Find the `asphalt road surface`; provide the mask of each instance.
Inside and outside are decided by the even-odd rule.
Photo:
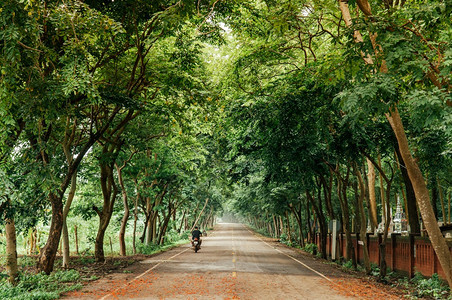
[[[76,298],[117,299],[330,299],[352,299],[338,293],[332,280],[337,273],[332,268],[314,260],[310,257],[283,246],[276,243],[271,243],[256,236],[243,225],[234,223],[222,223],[217,225],[216,229],[211,236],[203,238],[202,248],[198,253],[194,252],[188,244],[140,262],[146,266],[139,274],[130,274],[126,277],[113,276],[109,278],[99,280],[90,288],[102,293],[88,293],[86,297],[79,296]]]

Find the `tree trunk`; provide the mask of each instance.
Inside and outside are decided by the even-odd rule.
[[[436,176],[431,176],[432,197],[431,200],[432,206],[436,220],[438,221],[439,219],[439,214],[437,205],[439,198],[437,185],[436,180]]]
[[[389,228],[391,220],[390,211],[390,195],[392,182],[394,173],[392,172],[391,178],[388,178],[381,167],[381,163],[380,159],[376,163],[370,156],[366,156],[374,165],[378,169],[381,182],[380,187],[382,200],[385,199],[382,203],[384,210],[383,209],[384,230],[383,237],[379,245],[380,253],[380,279],[383,280],[386,275],[386,241],[388,236]],[[383,179],[386,183],[386,191],[384,187]]]
[[[273,234],[275,238],[278,238],[279,234],[278,236],[278,226],[277,221],[275,215],[272,214],[273,228]]]
[[[442,219],[444,224],[447,223],[446,216],[445,206],[444,203],[444,199],[442,187],[441,187],[439,179],[437,177],[437,184],[439,196],[440,203],[441,205],[442,215]]]
[[[337,166],[338,184],[338,193],[341,207],[343,214],[344,227],[346,236],[346,246],[347,258],[351,260],[353,265],[353,268],[356,269],[357,265],[354,247],[352,242],[350,224],[350,216],[348,204],[347,194],[348,180],[349,176],[350,168],[351,167],[347,166],[347,175],[343,180],[341,177]]]
[[[190,231],[190,232],[193,231],[194,227],[196,226],[198,221],[207,205],[209,200],[209,198],[206,198],[205,204],[204,205],[202,209],[194,223]]]
[[[325,176],[320,175],[319,177],[322,185],[323,187],[325,203],[326,203],[327,214],[330,220],[331,220],[335,219],[334,213],[333,206],[331,202],[332,190],[332,176],[330,176],[329,184],[324,177]]]
[[[146,197],[146,207],[147,211],[146,214],[149,214],[150,217],[148,219],[146,225],[147,230],[145,230],[146,241],[146,245],[150,245],[152,241],[152,236],[154,220],[154,215],[157,213],[153,211],[153,209],[154,205],[157,200],[156,200],[153,202],[151,202],[151,197]]]
[[[155,241],[157,237],[157,219],[160,224],[160,215],[158,211],[157,211],[155,215],[152,229],[152,241]]]
[[[307,238],[308,243],[312,243],[314,242],[311,221],[311,214],[309,208],[309,203],[306,203],[306,215],[308,231]]]
[[[451,221],[451,197],[452,193],[449,193],[448,200],[448,222],[450,225]]]
[[[302,221],[302,215],[301,206],[300,209],[298,212],[299,221],[298,223],[299,227],[299,231],[300,239],[299,243],[301,247],[305,247],[305,239],[303,230]]]
[[[115,183],[113,171],[113,162],[110,162],[110,164],[101,163],[100,167],[101,171],[100,181],[102,190],[103,198],[103,206],[101,212],[94,206],[93,208],[97,213],[99,217],[99,223],[98,230],[95,243],[95,258],[97,262],[101,262],[105,261],[105,256],[103,247],[104,245],[104,237],[105,233],[110,221],[113,212],[113,208],[116,198],[118,191],[117,187]],[[106,150],[105,148],[104,153],[105,155]]]
[[[181,220],[180,225],[178,231],[179,235],[181,233],[183,224],[184,224],[186,213],[188,211],[184,210]]]
[[[326,253],[327,239],[328,227],[325,216],[323,212],[323,208],[321,196],[322,184],[320,180],[318,182],[318,193],[317,197],[318,201],[318,205],[314,206],[318,211],[319,212],[316,212],[320,227],[321,246],[321,250],[322,258],[327,259],[327,251]],[[325,202],[327,202],[327,200],[325,197]]]
[[[128,203],[128,199],[127,194],[124,183],[122,174],[122,170],[125,166],[125,162],[124,165],[120,167],[119,166],[115,164],[118,175],[118,179],[121,189],[122,196],[123,200],[124,209],[124,213],[123,217],[121,221],[121,225],[119,233],[119,237],[120,253],[121,256],[126,256],[126,252],[125,233],[129,216],[130,212]]]
[[[165,216],[162,226],[159,228],[158,243],[160,245],[162,245],[164,243],[164,239],[168,226],[170,220],[173,213],[172,210],[172,205],[170,201],[168,208],[168,214],[169,215]]]
[[[288,211],[286,209],[285,214],[286,220],[287,232],[287,233],[289,244],[292,244],[292,236],[291,232],[290,219]]]
[[[62,268],[69,268],[70,252],[69,237],[67,224],[66,220],[73,200],[75,195],[76,188],[77,182],[77,172],[74,172],[71,179],[71,186],[66,203],[64,207],[63,214],[63,234],[62,241],[63,257]]]
[[[384,189],[383,176],[383,172],[379,172],[380,186],[380,196],[381,200],[382,214],[384,223],[385,225],[388,221],[386,218],[387,213],[386,212],[387,204],[386,206],[386,201],[390,202],[390,198],[386,199]],[[381,156],[382,155],[378,154],[378,167],[381,171],[382,168],[381,161]]]
[[[38,252],[36,250],[37,248],[37,244],[36,239],[37,241],[36,234],[36,227],[32,227],[34,228],[29,229],[29,240],[30,247],[29,252],[28,250],[29,255],[33,255]]]
[[[356,164],[355,165],[355,173],[358,179],[359,189],[358,206],[360,217],[360,236],[363,243],[363,256],[365,271],[368,276],[371,272],[371,267],[368,249],[366,234],[366,217],[364,209],[364,201],[366,193],[363,177]]]
[[[53,270],[54,263],[60,240],[63,226],[63,204],[60,197],[50,192],[49,197],[52,208],[52,216],[48,239],[44,247],[42,248],[40,256],[37,263],[37,267],[38,271],[42,271],[46,273],[46,274],[50,274]]]
[[[406,166],[402,156],[401,156],[399,147],[397,141],[394,147],[396,154],[398,158],[400,166],[400,169],[405,186],[406,203],[407,207],[408,222],[410,226],[411,233],[420,233],[420,227],[418,215],[417,210],[416,199],[413,187],[410,178],[409,178]]]
[[[321,199],[318,199],[319,203],[319,205],[315,204],[315,200],[308,190],[306,190],[306,195],[308,200],[313,206],[316,215],[319,222],[320,246],[320,250],[322,258],[326,259],[327,257],[326,249],[327,233],[327,228],[324,216],[323,215],[322,209],[320,205],[321,203]],[[315,235],[315,230],[314,233]]]
[[[135,199],[134,210],[134,218],[133,229],[132,240],[133,254],[135,254],[137,253],[136,248],[136,233],[138,217],[138,205],[140,197],[140,193],[138,191],[138,187],[137,189],[137,194]]]
[[[154,226],[155,222],[154,217],[157,212],[151,212],[150,218],[148,219],[146,227],[147,228],[146,235],[146,245],[150,245],[152,243],[153,237]]]
[[[172,227],[173,231],[176,231],[177,230],[176,217],[176,209],[172,215]]]
[[[63,217],[62,242],[61,240],[62,255],[62,259],[63,257],[62,264],[62,268],[67,268],[69,267],[70,255],[69,236],[68,228],[67,225],[66,221]]]
[[[107,210],[103,210],[100,216],[98,231],[96,236],[95,245],[95,256],[96,262],[104,262],[105,260],[104,247],[103,249],[104,244],[104,240],[106,229],[108,228],[109,222],[111,218],[112,213]]]
[[[385,280],[386,275],[387,273],[386,252],[386,243],[388,235],[389,228],[391,220],[390,213],[390,205],[389,205],[391,182],[387,182],[386,193],[386,209],[385,224],[384,231],[382,239],[382,241],[379,246],[380,256],[380,266],[379,264],[380,271],[380,275],[379,273],[380,280]]]
[[[167,192],[166,187],[167,189],[168,184],[165,184],[163,190],[160,194],[156,195],[154,202],[150,205],[148,205],[149,209],[150,216],[151,216],[148,222],[148,229],[146,239],[146,245],[150,245],[151,243],[156,241],[157,237],[157,218],[159,218],[159,211],[155,210],[154,212],[154,207],[155,207],[159,206]]]
[[[438,226],[429,197],[429,193],[421,171],[418,165],[412,156],[409,147],[408,142],[403,125],[397,107],[394,107],[386,116],[396,136],[399,146],[401,155],[405,163],[410,180],[411,180],[416,197],[417,203],[433,247],[440,263],[444,271],[445,275],[450,287],[452,287],[452,260],[449,248]]]
[[[75,241],[75,245],[77,256],[79,253],[79,245],[77,225],[74,225],[74,229]]]
[[[6,246],[6,270],[9,278],[9,282],[13,285],[16,285],[16,281],[18,274],[17,254],[16,231],[14,219],[11,215],[11,217],[5,219],[5,224]]]
[[[375,171],[374,167],[372,163],[369,159],[366,159],[367,164],[368,168],[368,174],[367,172],[368,182],[369,202],[370,206],[369,211],[370,221],[373,231],[377,228],[378,224],[377,213],[377,207],[375,189]]]
[[[286,234],[286,229],[285,231],[283,220],[282,222],[282,218],[283,217],[279,216],[279,228],[281,232],[281,235]]]
[[[143,211],[146,218],[144,222],[144,228],[140,238],[139,238],[142,244],[143,242],[144,244],[145,240],[147,233],[147,227],[149,223],[149,220],[150,216],[144,209]]]
[[[298,225],[299,233],[299,243],[300,247],[304,247],[305,246],[304,239],[302,222],[301,215],[301,203],[300,205],[300,209],[298,210],[292,205],[294,204],[289,204],[289,207],[294,215]]]
[[[105,124],[96,132],[90,135],[85,144],[81,145],[81,148],[76,157],[69,164],[68,169],[57,191],[49,193],[48,198],[51,204],[52,210],[52,217],[48,239],[40,254],[37,264],[38,273],[42,271],[48,274],[52,271],[63,227],[63,204],[62,200],[75,172],[86,154],[90,150],[92,146],[105,132],[121,108],[118,105],[112,112],[109,118],[106,118]],[[50,161],[49,157],[45,151],[41,151],[42,161],[44,166],[48,165]],[[66,140],[62,150],[68,149],[68,146],[73,142],[69,140],[69,145]],[[127,118],[133,113],[133,111],[129,111]],[[123,121],[119,124],[125,124]],[[75,122],[73,128],[76,128]]]

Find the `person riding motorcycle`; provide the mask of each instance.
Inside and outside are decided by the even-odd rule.
[[[193,247],[194,245],[194,241],[196,237],[199,241],[199,246],[201,246],[202,241],[201,239],[202,233],[197,226],[195,226],[193,231],[192,232],[192,236],[191,241]]]

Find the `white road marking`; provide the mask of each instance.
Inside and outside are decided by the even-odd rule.
[[[144,264],[159,263],[166,262],[170,262],[174,263],[176,262],[180,262],[182,261],[175,260],[171,260],[165,259],[167,260],[144,260],[139,262],[139,263]]]
[[[142,277],[148,273],[156,268],[163,263],[168,261],[177,256],[191,249],[190,247],[174,255],[166,260],[163,260],[158,263],[151,268],[147,270],[141,274],[137,276],[132,280],[128,282],[129,283],[123,285],[123,287],[127,285],[128,285],[133,282]],[[104,300],[113,295],[114,293],[115,292],[121,289],[122,287],[118,288],[111,293],[101,298],[100,299],[100,300]]]
[[[308,266],[302,262],[288,254],[287,254],[276,248],[272,246],[266,242],[261,238],[258,236],[253,232],[247,228],[245,227],[248,231],[268,246],[278,252],[288,257],[302,265],[308,269],[312,271],[333,284],[340,287],[340,284],[337,283],[327,277],[321,273]],[[391,295],[381,290],[379,291],[389,296],[391,296]],[[351,292],[353,296],[358,297],[354,292]]]
[[[265,241],[261,238],[255,235],[251,230],[247,229],[248,231],[264,243],[269,247],[282,254],[290,258],[298,263],[302,265],[306,268],[310,270],[326,280],[336,285],[339,285],[333,281],[329,278],[323,274],[319,272],[308,266],[302,262],[288,254],[287,254],[280,250],[272,246]]]

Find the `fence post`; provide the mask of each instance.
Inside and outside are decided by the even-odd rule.
[[[333,220],[333,223],[332,228],[333,226],[332,235],[331,247],[332,249],[331,256],[333,261],[335,261],[337,257],[337,220]]]
[[[397,235],[399,235],[400,234],[396,234],[392,233],[391,236],[391,248],[392,253],[391,262],[391,268],[393,272],[395,269],[396,251],[397,243],[396,238],[397,240]]]
[[[358,265],[360,262],[360,243],[359,243],[361,238],[359,234],[360,233],[357,233],[355,234],[356,238],[356,260]]]
[[[432,272],[431,276],[432,275],[435,273],[437,273],[437,267],[436,258],[436,254],[429,238],[431,250],[432,264]]]
[[[332,247],[332,233],[330,233],[329,236],[329,243],[330,251],[329,255],[332,256],[332,250],[333,252]]]
[[[414,246],[415,248],[414,236],[413,234],[409,234],[409,259],[408,274],[408,278],[410,279],[413,277],[414,273],[415,252]]]
[[[381,233],[377,233],[378,241],[377,247],[378,259],[378,266],[380,262],[380,255],[381,257],[380,249],[380,245],[382,241],[382,235]]]
[[[344,257],[345,259],[345,255],[346,253],[344,251],[344,236],[343,238],[344,233],[342,231],[340,234],[340,241],[341,239],[340,246],[340,253],[341,257]]]
[[[366,240],[367,250],[369,255],[369,259],[371,262],[370,244],[370,237],[371,233],[366,233],[366,237],[365,235]]]

